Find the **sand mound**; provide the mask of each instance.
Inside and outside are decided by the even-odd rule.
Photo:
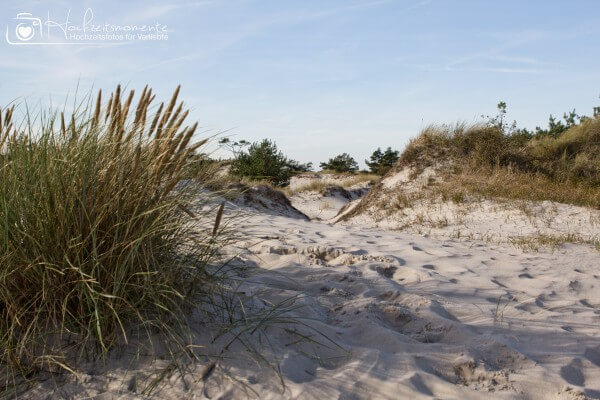
[[[258,185],[256,186],[239,188],[240,196],[233,202],[241,206],[249,207],[266,214],[283,216],[308,220],[310,218],[299,210],[295,208],[285,194],[278,190],[266,185]]]
[[[340,174],[341,175],[330,174],[313,173],[309,174],[302,174],[292,178],[290,185],[290,199],[293,205],[312,219],[317,220],[330,221],[336,217],[342,209],[346,208],[348,204],[353,202],[367,194],[372,183],[372,176]]]
[[[415,233],[455,239],[465,238],[497,243],[506,243],[534,250],[541,246],[555,247],[564,243],[586,243],[597,247],[600,242],[600,211],[593,209],[548,201],[539,202],[523,200],[513,200],[498,198],[487,198],[467,193],[455,193],[448,195],[437,187],[444,180],[443,175],[440,171],[446,168],[438,165],[419,170],[407,166],[393,170],[371,189],[369,193],[357,202],[349,204],[334,221],[362,225],[375,226]]]
[[[204,354],[182,376],[166,354],[150,351],[136,355],[116,351],[103,363],[93,363],[77,377],[61,375],[34,385],[24,398],[64,398],[257,399],[466,399],[600,399],[600,343],[598,325],[600,306],[598,252],[588,245],[564,244],[551,251],[524,252],[508,240],[516,232],[524,237],[534,229],[594,235],[599,225],[593,210],[547,202],[517,206],[489,200],[467,199],[455,202],[424,196],[409,204],[410,196],[420,196],[439,176],[434,166],[418,172],[403,168],[389,174],[364,198],[357,197],[364,189],[328,185],[321,190],[296,193],[290,202],[282,193],[267,186],[252,187],[225,207],[226,216],[243,214],[238,227],[245,237],[225,248],[234,288],[213,303],[196,305],[191,316],[194,346]],[[310,210],[316,202],[337,200],[346,207],[339,216],[348,215],[346,224],[308,219],[300,210]],[[206,318],[206,308],[228,311]],[[395,207],[398,198],[405,199],[402,207]],[[435,224],[434,218],[446,218],[447,222]],[[456,236],[455,228],[471,234]],[[474,236],[487,231],[487,240]],[[400,223],[403,231],[391,230]]]
[[[330,185],[318,191],[306,191],[294,194],[291,197],[292,204],[307,215],[312,219],[327,221],[331,220],[339,214],[341,210],[348,206],[352,202],[360,198],[368,192],[368,187],[362,186],[347,189],[336,185]]]
[[[345,187],[345,188],[353,186],[358,183],[363,182],[368,183],[369,180],[373,179],[373,176],[365,176],[354,174],[343,174],[314,172],[310,173],[304,173],[293,176],[290,181],[289,188],[293,191],[301,191],[305,188],[309,188],[317,184],[323,187],[327,185]]]
[[[231,262],[239,268],[240,277],[236,292],[243,304],[244,318],[266,328],[247,331],[246,341],[257,348],[261,357],[252,357],[239,343],[229,347],[213,368],[209,358],[183,380],[174,370],[151,393],[153,398],[367,399],[430,398],[457,399],[598,399],[600,392],[600,342],[598,338],[599,281],[596,251],[577,245],[554,253],[524,253],[505,245],[485,245],[470,241],[428,238],[406,233],[351,225],[331,224],[253,212],[240,228],[248,236],[236,246],[245,250]],[[91,369],[87,374],[65,381],[48,380],[32,391],[32,397],[100,398],[142,398],[150,364],[128,368],[128,354],[122,354],[107,362],[108,374]],[[232,336],[226,336],[213,343],[214,327],[198,318],[196,343],[208,354],[220,354]],[[255,312],[288,304],[288,312],[272,311],[278,322],[267,328],[266,318],[252,317]]]

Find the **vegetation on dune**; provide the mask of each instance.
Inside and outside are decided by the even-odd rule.
[[[525,149],[526,160],[529,164],[524,168],[544,174],[555,180],[569,180],[595,186],[600,185],[600,118],[585,120],[579,124],[574,126],[557,137],[542,137],[533,139]]]
[[[234,152],[234,159],[231,165],[231,174],[235,176],[257,180],[266,181],[279,186],[287,186],[292,175],[302,172],[310,171],[312,167],[311,163],[306,164],[302,164],[294,160],[287,158],[277,147],[276,143],[270,140],[265,139],[260,142],[251,143],[244,141],[236,142],[232,142],[227,138],[220,140],[220,144],[230,147]],[[249,146],[247,151],[242,148],[246,146]]]
[[[248,297],[238,290],[242,273],[247,273],[247,266],[226,255],[224,247],[234,240],[235,232],[228,226],[236,217],[224,218],[224,203],[218,204],[208,190],[224,188],[230,179],[223,174],[223,165],[198,152],[207,141],[193,142],[196,125],[184,126],[188,112],[178,100],[179,87],[168,103],[151,106],[155,97],[147,86],[135,104],[133,91],[124,94],[119,86],[106,103],[100,91],[95,102],[89,96],[68,116],[51,110],[34,117],[27,112],[18,118],[19,109],[12,106],[0,112],[0,298],[0,394],[17,397],[30,387],[63,372],[76,375],[92,360],[97,374],[102,374],[112,356],[123,356],[134,372],[131,391],[146,395],[155,390],[161,381],[178,372],[185,379],[195,363],[207,361],[206,372],[195,380],[205,382],[215,369],[230,377],[230,372],[218,365],[238,343],[246,356],[276,372],[284,384],[277,361],[264,354],[264,346],[275,329],[291,338],[281,353],[309,342],[313,348],[329,348],[344,354],[344,350],[320,331],[290,315],[300,307],[293,296],[276,304],[246,304]],[[292,172],[309,168],[283,157],[271,141],[262,141],[239,153],[237,168],[251,167],[250,172],[283,184]],[[197,343],[208,340],[212,349]],[[135,367],[138,361],[147,362],[141,369]]]
[[[517,122],[513,120],[510,125],[506,119],[507,111],[507,104],[502,101],[497,104],[497,114],[494,116],[483,116],[487,121],[488,125],[496,126],[508,135],[515,136],[522,136],[529,139],[536,137],[541,137],[545,136],[558,137],[564,132],[580,123],[591,118],[577,113],[575,109],[571,111],[563,113],[562,120],[558,119],[551,114],[549,116],[547,128],[542,128],[538,126],[532,131],[525,128],[517,128]],[[597,106],[594,110],[594,117],[598,116],[597,110],[600,110]]]
[[[366,165],[367,165],[372,173],[380,175],[385,175],[395,164],[399,158],[399,151],[390,149],[392,147],[388,147],[385,151],[381,152],[381,148],[377,148],[370,157],[370,160],[365,160]]]
[[[85,356],[106,354],[115,345],[129,342],[133,328],[139,334],[162,335],[164,343],[176,342],[178,325],[183,323],[187,299],[196,294],[207,278],[205,267],[217,250],[219,230],[199,229],[200,220],[214,218],[213,211],[193,212],[192,204],[197,205],[208,198],[191,185],[181,185],[180,180],[187,171],[190,158],[206,141],[193,142],[196,125],[183,127],[188,113],[178,101],[178,87],[170,101],[153,110],[151,104],[155,97],[147,86],[135,105],[133,90],[126,94],[118,87],[105,103],[99,91],[94,107],[90,100],[79,106],[71,116],[53,112],[41,114],[36,118],[28,114],[18,120],[14,106],[0,113],[0,182],[0,314],[0,365],[7,384],[36,371],[72,370],[71,363]]]
[[[340,177],[337,175],[335,180],[323,179],[315,179],[304,185],[298,186],[293,189],[289,187],[285,188],[285,193],[288,195],[292,195],[303,192],[310,192],[310,191],[323,193],[325,189],[334,185],[338,185],[346,189],[352,188],[354,186],[360,184],[366,185],[371,185],[378,181],[381,177],[379,175],[364,173],[359,173]]]
[[[320,163],[320,167],[324,170],[333,171],[339,173],[352,173],[357,172],[359,168],[357,162],[350,155],[346,153],[341,154],[329,159],[327,162]]]
[[[410,142],[400,157],[396,169],[409,165],[417,173],[428,166],[445,165],[441,170],[448,185],[458,184],[482,194],[495,194],[508,197],[558,201],[596,207],[600,207],[600,118],[580,117],[573,112],[565,115],[565,123],[558,124],[551,116],[547,130],[539,128],[534,132],[516,128],[516,123],[506,124],[504,117],[506,110],[504,103],[499,103],[499,116],[490,119],[485,123],[469,126],[465,124],[430,126],[423,130],[421,134]]]

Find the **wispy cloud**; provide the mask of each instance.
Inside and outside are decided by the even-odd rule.
[[[557,72],[558,65],[554,62],[547,62],[535,57],[524,57],[520,55],[511,54],[516,49],[542,41],[547,41],[554,37],[555,33],[537,30],[528,30],[519,32],[510,32],[503,35],[497,32],[479,35],[488,37],[499,42],[487,48],[453,58],[446,62],[439,64],[431,63],[418,65],[420,69],[431,71],[472,71],[517,74],[545,74]]]
[[[422,0],[408,7],[407,10],[410,10],[422,7],[429,5],[434,1],[432,0]]]
[[[557,72],[556,70],[547,69],[521,68],[513,68],[491,67],[483,67],[479,68],[472,68],[468,70],[478,72],[491,72],[495,73],[518,74],[531,74],[535,75],[546,74],[551,74]]]
[[[331,16],[334,15],[349,12],[356,10],[379,6],[391,3],[392,0],[376,0],[374,1],[366,2],[347,5],[340,7],[330,9],[303,15],[300,19],[313,19]]]
[[[119,19],[121,19],[130,23],[140,23],[144,22],[149,23],[153,23],[159,19],[167,16],[174,11],[189,8],[196,8],[211,5],[217,2],[214,0],[201,0],[203,1],[198,1],[179,3],[180,4],[173,2],[169,4],[164,4],[141,7],[138,7],[133,11],[126,14]]]
[[[393,0],[375,0],[373,1],[351,4],[339,7],[303,15],[300,19],[312,19],[321,18],[368,8],[393,4],[397,4],[397,2]],[[405,8],[405,10],[410,10],[422,7],[431,4],[434,0],[421,0]]]
[[[517,35],[513,32],[507,34],[499,37],[500,43],[489,48],[481,51],[459,57],[447,63],[446,66],[450,68],[457,67],[478,60],[498,56],[507,51],[521,46],[527,44],[533,43],[550,37],[549,32],[537,31],[524,31]]]
[[[555,65],[555,63],[545,62],[535,58],[529,57],[516,56],[496,55],[487,57],[491,60],[503,62],[520,64],[535,65]]]

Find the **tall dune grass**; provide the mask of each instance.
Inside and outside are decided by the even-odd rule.
[[[71,370],[71,363],[83,357],[104,355],[117,344],[128,343],[132,326],[149,334],[164,333],[166,337],[174,337],[174,328],[183,317],[185,301],[205,280],[205,266],[217,249],[218,227],[200,232],[192,217],[202,218],[190,210],[200,195],[193,185],[179,185],[191,155],[206,142],[192,142],[197,125],[184,126],[188,112],[178,100],[178,87],[170,101],[152,108],[153,92],[146,86],[135,103],[133,90],[126,94],[118,87],[105,103],[100,91],[95,101],[89,101],[69,116],[62,113],[41,113],[35,118],[26,113],[20,119],[14,106],[0,111],[0,345],[0,364],[6,380],[44,370]]]
[[[521,135],[507,135],[498,127],[479,124],[471,126],[465,124],[434,126],[428,127],[408,144],[394,171],[407,167],[413,168],[415,175],[427,167],[437,165],[449,189],[454,190],[464,189],[481,194],[519,199],[548,200],[600,208],[600,118],[586,119],[557,137],[537,137],[530,139]]]

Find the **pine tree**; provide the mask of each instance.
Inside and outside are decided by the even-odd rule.
[[[366,160],[365,161],[371,172],[377,174],[384,175],[397,161],[399,157],[399,152],[388,147],[383,153],[380,148],[377,148],[370,157],[370,161]]]
[[[320,163],[320,167],[325,170],[331,170],[339,173],[346,172],[354,172],[358,171],[358,165],[356,161],[347,153],[343,153],[333,158],[329,159],[329,161]]]

